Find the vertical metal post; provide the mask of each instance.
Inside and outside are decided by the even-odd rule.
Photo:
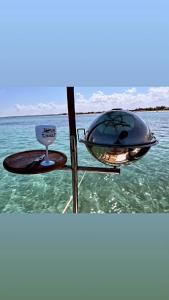
[[[76,127],[75,110],[74,91],[74,87],[67,87],[67,99],[68,111],[69,123],[70,143],[71,162],[72,174],[72,179],[73,199],[73,213],[77,213],[78,211],[78,169],[77,150],[77,140]]]

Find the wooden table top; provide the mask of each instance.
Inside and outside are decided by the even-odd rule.
[[[65,154],[61,152],[57,151],[49,150],[49,159],[55,162],[55,164],[50,166],[44,166],[40,165],[40,162],[36,162],[35,160],[39,158],[41,156],[45,154],[45,150],[29,150],[31,151],[26,151],[13,154],[5,158],[4,162],[3,160],[3,165],[6,170],[13,173],[24,174],[37,174],[44,173],[63,168],[67,161],[67,158]]]

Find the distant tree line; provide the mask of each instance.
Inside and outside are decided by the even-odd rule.
[[[140,107],[129,111],[166,111],[164,110],[168,111],[169,109],[169,107],[163,106],[155,106],[157,107],[152,107],[140,108]],[[95,112],[91,111],[93,112],[79,112],[76,114],[92,114],[103,113],[106,111],[99,111]]]
[[[169,107],[163,106],[155,106],[157,107],[152,107],[140,108],[140,107],[129,111],[137,111],[135,112],[140,111],[169,111]],[[106,111],[101,111],[93,112],[95,111],[91,111],[89,112],[79,112],[75,113],[78,115],[89,114],[96,114],[103,113]],[[67,113],[59,113],[61,114],[57,114],[60,115],[67,115]]]
[[[131,111],[158,111],[169,110],[169,107],[163,106],[157,106],[155,107],[140,108],[137,108]]]

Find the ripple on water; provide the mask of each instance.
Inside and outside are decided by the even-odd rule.
[[[159,140],[159,145],[152,148],[146,156],[141,160],[130,166],[121,168],[121,175],[109,174],[98,174],[86,173],[79,188],[79,208],[80,212],[93,213],[119,213],[158,212],[169,212],[169,186],[168,182],[169,174],[169,127],[168,125],[169,113],[162,114],[158,113],[154,114],[150,113],[146,113],[141,116],[147,118],[151,127]],[[40,149],[41,147],[35,138],[34,126],[44,122],[49,122],[53,123],[58,118],[48,117],[28,118],[24,118],[8,120],[8,125],[5,120],[0,122],[0,127],[4,128],[1,132],[0,141],[1,145],[0,152],[0,212],[9,213],[20,212],[18,213],[52,212],[61,213],[64,208],[72,193],[71,186],[71,172],[60,171],[52,172],[47,174],[30,176],[22,176],[8,173],[3,168],[2,163],[5,156],[28,149]],[[57,125],[59,129],[56,144],[51,146],[52,149],[64,152],[68,157],[68,161],[70,164],[69,145],[69,134],[66,117],[60,117],[57,121]],[[104,166],[92,157],[86,149],[84,145],[78,144],[79,156],[79,164],[83,165]],[[95,116],[81,116],[77,118],[78,123],[77,127],[83,127],[87,128]],[[72,211],[72,202],[68,209],[68,213]],[[80,181],[84,173],[79,173],[79,181]]]

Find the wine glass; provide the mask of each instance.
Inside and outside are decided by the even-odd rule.
[[[45,160],[43,160],[40,164],[43,166],[50,166],[55,164],[55,162],[51,160],[49,160],[48,151],[48,146],[54,142],[56,138],[56,126],[52,125],[39,125],[35,127],[36,137],[39,142],[40,143],[46,146],[46,153]]]

